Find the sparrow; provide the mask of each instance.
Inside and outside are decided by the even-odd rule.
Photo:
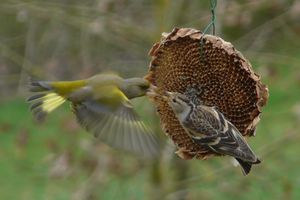
[[[228,155],[235,158],[241,166],[243,174],[246,175],[250,172],[252,165],[261,163],[261,162],[252,150],[238,129],[228,120],[225,117],[215,106],[205,106],[200,100],[197,104],[185,94],[183,94],[176,92],[166,92],[165,98],[175,114],[178,120],[186,132],[194,142],[209,150],[221,155]]]

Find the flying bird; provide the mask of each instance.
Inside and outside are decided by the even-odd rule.
[[[251,149],[242,135],[234,125],[224,117],[224,116],[216,107],[206,106],[201,103],[197,104],[193,101],[187,95],[175,92],[166,92],[165,98],[177,117],[180,123],[186,132],[192,139],[196,143],[218,154],[231,156],[235,158],[241,166],[243,174],[247,175],[250,171],[253,164],[258,164],[261,162]]]
[[[31,105],[31,110],[33,114],[38,121],[42,121],[46,115],[54,110],[66,101],[71,103],[73,113],[76,115],[78,123],[89,132],[93,133],[95,137],[108,144],[114,147],[136,153],[148,157],[153,157],[157,155],[159,150],[159,143],[157,138],[149,127],[144,124],[134,110],[130,99],[143,96],[145,95],[150,85],[148,81],[142,78],[132,78],[124,79],[116,74],[106,73],[101,73],[87,79],[71,81],[37,81],[31,80],[30,87],[30,91],[36,93],[27,100]]]

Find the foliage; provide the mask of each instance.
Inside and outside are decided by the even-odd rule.
[[[210,19],[209,1],[127,0],[50,1],[2,0],[0,7],[0,97],[0,196],[4,199],[165,199],[177,199],[181,196],[187,199],[300,199],[300,172],[298,168],[299,159],[300,101],[300,72],[298,68],[300,57],[299,45],[300,39],[300,5],[298,1],[266,1],[219,1],[217,13],[217,34],[230,42],[247,57],[270,89],[270,100],[262,115],[262,119],[259,124],[256,137],[249,139],[250,144],[264,162],[260,166],[254,166],[249,177],[243,177],[239,168],[234,168],[227,157],[205,160],[182,161],[173,157],[173,153],[164,153],[163,158],[158,161],[148,161],[114,150],[94,140],[91,135],[79,128],[67,105],[50,115],[44,124],[38,126],[32,119],[25,103],[27,77],[30,75],[42,79],[52,80],[85,78],[96,72],[110,70],[117,71],[124,76],[140,76],[146,73],[149,60],[147,54],[153,43],[159,39],[161,32],[169,32],[174,26],[185,27],[204,28]],[[135,101],[137,109],[145,120],[156,130],[161,131],[152,105],[143,97]]]

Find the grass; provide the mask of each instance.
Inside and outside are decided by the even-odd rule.
[[[21,73],[26,72],[53,80],[81,78],[102,70],[113,70],[127,76],[144,74],[148,63],[147,51],[155,41],[159,40],[161,32],[171,30],[174,26],[199,28],[205,26],[209,19],[208,2],[192,1],[188,4],[184,1],[124,1],[122,5],[117,1],[95,1],[95,5],[79,1],[71,5],[58,2],[48,4],[43,1],[27,2],[17,0],[13,2],[6,1],[0,6],[1,14],[1,30],[0,89],[0,132],[0,199],[30,200],[35,199],[53,199],[57,200],[76,199],[175,199],[181,194],[186,194],[188,200],[204,199],[300,199],[299,143],[300,139],[300,112],[295,106],[300,105],[299,40],[299,26],[288,16],[293,1],[271,3],[267,1],[258,4],[251,1],[244,3],[219,3],[218,19],[222,36],[233,43],[250,60],[256,71],[262,74],[263,80],[269,87],[270,99],[262,114],[256,137],[249,139],[250,144],[263,161],[261,165],[254,166],[249,176],[244,177],[239,169],[232,166],[228,157],[214,158],[204,161],[197,160],[185,161],[174,159],[153,163],[112,149],[97,141],[78,126],[67,105],[52,113],[41,126],[34,122],[23,97],[10,97],[14,92]],[[141,99],[135,101],[139,113],[146,122],[159,132],[158,121],[150,104]],[[178,176],[182,168],[187,168],[187,174],[181,180]],[[246,14],[246,22],[240,22],[245,18],[242,14]]]
[[[92,153],[84,149],[82,143],[87,142],[92,142],[93,138],[80,129],[76,124],[74,118],[68,111],[67,106],[54,112],[42,126],[34,123],[26,105],[22,98],[1,103],[0,124],[1,133],[0,148],[0,194],[3,199],[70,199],[85,183],[92,182],[89,177],[96,168],[84,163],[95,162],[103,156],[104,161],[99,163],[104,167],[98,172],[103,175],[102,180],[96,180],[95,184],[99,185],[93,195],[98,198],[103,199],[151,199],[151,185],[149,172],[151,167],[150,163],[145,164],[140,160],[130,155],[112,150],[104,145],[96,144],[93,148]],[[164,187],[164,198],[171,198],[179,192],[172,187],[177,184],[183,186],[182,190],[188,193],[189,199],[196,199],[200,196],[204,199],[260,199],[263,195],[264,199],[282,198],[295,199],[300,198],[300,192],[297,188],[300,182],[300,173],[298,169],[299,157],[299,122],[292,111],[294,105],[298,103],[299,95],[296,91],[297,86],[288,91],[280,87],[280,81],[270,85],[270,100],[262,116],[262,120],[259,124],[256,137],[250,140],[250,144],[262,158],[263,164],[254,167],[249,177],[243,177],[239,169],[231,166],[228,158],[216,158],[205,161],[185,161],[189,167],[188,177],[181,181],[172,182],[176,167],[170,163],[164,163],[162,168]],[[59,157],[67,152],[72,156],[67,162],[67,170],[56,176],[51,176],[51,169]],[[292,75],[292,71],[286,71],[280,80],[285,80]],[[138,102],[140,108],[148,110],[148,106],[142,106],[143,101]],[[295,83],[290,81],[293,86]]]
[[[33,122],[28,106],[22,98],[1,104],[0,125],[1,130],[0,153],[0,176],[2,177],[0,181],[0,197],[6,199],[49,199],[69,199],[76,190],[85,182],[90,175],[92,170],[85,166],[85,160],[90,160],[96,162],[98,158],[86,154],[85,150],[81,148],[80,143],[86,140],[93,141],[92,136],[85,133],[79,127],[70,125],[75,123],[74,117],[69,113],[65,111],[69,110],[66,106],[52,114],[43,125],[39,125]],[[145,194],[143,182],[147,179],[144,168],[139,169],[139,174],[132,176],[134,168],[139,167],[139,164],[134,157],[123,153],[121,159],[116,156],[116,161],[109,162],[122,162],[116,164],[115,169],[110,169],[110,176],[104,177],[106,185],[99,184],[99,191],[105,191],[98,194],[105,199],[112,199],[124,197],[137,199],[141,199]],[[72,157],[68,171],[72,171],[72,175],[64,174],[52,178],[49,174],[56,158],[66,152],[70,152]],[[102,152],[98,151],[98,156],[109,157]],[[120,154],[117,152],[109,149],[105,146],[111,154]],[[108,167],[103,163],[104,169]]]

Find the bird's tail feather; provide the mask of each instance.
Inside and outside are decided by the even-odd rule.
[[[238,158],[235,158],[239,163],[242,169],[243,174],[246,176],[251,170],[252,164],[248,162],[242,160]]]
[[[54,110],[65,102],[66,100],[65,98],[54,92],[50,84],[52,82],[40,81],[32,81],[31,79],[30,86],[30,91],[33,92],[37,92],[37,94],[35,94],[27,99],[27,101],[31,104],[30,108],[35,117],[38,121],[42,121],[44,119],[47,114]]]
[[[30,82],[30,86],[29,90],[32,92],[44,92],[51,91],[52,89],[51,85],[50,83],[52,82],[44,81],[36,81],[31,79]]]

